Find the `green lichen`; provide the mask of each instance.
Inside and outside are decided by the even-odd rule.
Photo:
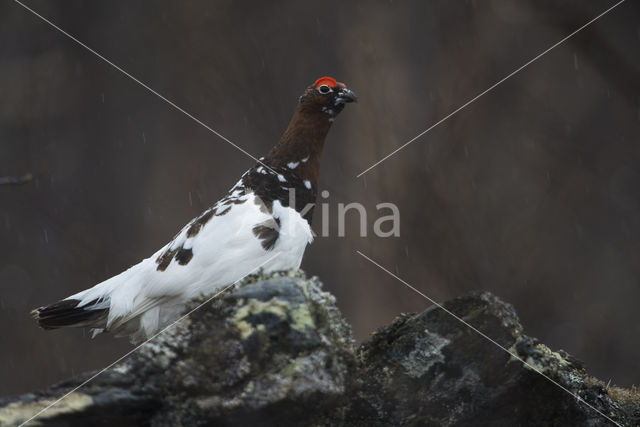
[[[239,308],[234,316],[234,322],[243,339],[245,339],[255,332],[256,328],[247,320],[250,317],[263,313],[267,313],[275,315],[282,319],[287,319],[287,312],[290,311],[290,305],[286,302],[278,298],[274,297],[265,302],[252,298],[247,301],[245,305]]]
[[[283,376],[287,376],[290,377],[298,375],[306,366],[303,360],[298,359],[294,359],[293,361],[283,368],[280,372]]]
[[[558,371],[566,369],[570,367],[571,363],[563,357],[560,353],[552,351],[549,347],[541,343],[537,343],[534,347],[534,350],[523,359],[525,362],[524,367],[528,369],[533,369],[539,372],[550,375],[555,375]],[[509,349],[512,361],[518,361],[522,360],[519,355],[517,359],[514,355],[518,355],[517,346],[518,342],[516,341]]]
[[[295,330],[299,332],[304,332],[308,329],[312,329],[315,328],[315,323],[314,321],[308,305],[305,304],[291,309],[290,314],[292,320],[291,323],[291,327]]]
[[[0,409],[0,425],[5,426],[15,426],[20,425],[46,408],[47,409],[38,416],[40,421],[47,419],[52,419],[60,415],[69,414],[76,412],[81,412],[93,404],[93,399],[89,395],[82,393],[75,392],[70,394],[53,406],[49,407],[56,400],[47,399],[37,400],[26,404],[19,402],[12,403]]]

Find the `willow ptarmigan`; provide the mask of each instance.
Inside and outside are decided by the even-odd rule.
[[[32,314],[42,328],[49,329],[64,327],[90,327],[97,333],[106,331],[121,335],[130,335],[135,342],[144,339],[179,317],[186,301],[196,296],[212,294],[261,266],[266,272],[299,267],[306,247],[313,239],[310,227],[312,212],[308,205],[315,203],[321,155],[326,136],[336,115],[342,111],[345,103],[356,101],[355,94],[333,78],[323,76],[307,88],[300,98],[294,114],[279,143],[252,168],[246,171],[225,197],[185,226],[172,241],[148,258],[118,275],[51,305],[33,310]]]

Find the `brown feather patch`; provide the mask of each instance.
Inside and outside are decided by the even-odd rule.
[[[172,250],[168,249],[161,255],[156,259],[156,263],[158,264],[157,269],[157,271],[165,271],[168,267],[170,263],[177,251],[177,248],[176,250]]]
[[[279,218],[274,218],[262,222],[254,226],[252,230],[254,234],[258,239],[262,240],[261,245],[266,250],[272,250],[279,236],[280,222]]]
[[[213,208],[211,209],[202,214],[202,215],[191,224],[187,232],[187,237],[189,238],[193,237],[197,235],[201,228],[211,219],[214,214]]]
[[[185,265],[189,263],[189,262],[193,257],[193,253],[192,249],[187,249],[181,248],[175,256],[175,260],[181,265]]]

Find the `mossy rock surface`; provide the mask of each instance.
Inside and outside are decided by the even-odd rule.
[[[614,399],[603,384],[587,376],[583,364],[563,351],[554,352],[534,338],[526,336],[513,307],[487,292],[477,292],[443,303],[444,307],[473,327],[475,331],[435,305],[419,314],[400,315],[393,323],[380,329],[359,348],[358,372],[353,385],[353,398],[347,420],[349,425],[484,426],[606,426],[616,425],[566,391],[569,391],[621,425],[639,425],[639,407]],[[482,337],[479,332],[495,342]]]
[[[205,303],[187,318],[135,352],[128,360],[106,371],[75,392],[29,425],[56,426],[82,425],[123,427],[130,426],[328,426],[602,426],[614,424],[583,402],[587,403],[620,425],[640,426],[640,395],[637,391],[610,387],[587,375],[584,365],[564,351],[554,351],[525,334],[513,308],[487,292],[472,293],[444,303],[444,307],[469,324],[464,325],[439,307],[431,307],[419,314],[402,314],[356,349],[349,326],[336,307],[334,297],[323,290],[318,278],[307,278],[301,270],[249,277],[210,302],[204,297],[191,302],[185,313]],[[0,400],[0,425],[17,426],[95,373],[86,373],[41,391]],[[478,331],[493,339],[493,343],[479,335]]]

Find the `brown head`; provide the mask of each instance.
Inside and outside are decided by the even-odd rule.
[[[341,112],[344,107],[345,103],[357,102],[357,97],[344,83],[338,82],[334,79],[330,77],[321,77],[308,87],[299,99],[299,109],[305,112],[312,113],[325,113],[330,119]]]
[[[293,163],[299,163],[299,167],[294,171],[302,177],[316,183],[322,150],[326,136],[336,115],[342,111],[346,103],[358,101],[356,95],[343,84],[330,77],[321,77],[305,89],[304,93],[300,96],[297,108],[289,124],[280,141],[267,156],[265,161],[269,166],[278,167]]]

